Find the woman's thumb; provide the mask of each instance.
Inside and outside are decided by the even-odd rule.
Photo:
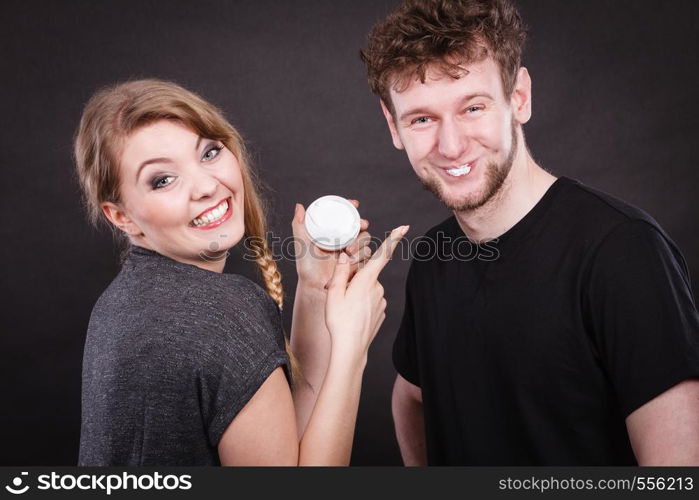
[[[341,252],[336,263],[332,277],[328,284],[328,298],[331,299],[331,296],[344,296],[349,278],[351,267],[349,256],[345,252]]]

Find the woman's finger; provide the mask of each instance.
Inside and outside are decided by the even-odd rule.
[[[369,244],[371,240],[371,234],[365,231],[360,233],[352,244],[348,246],[345,250],[351,256],[355,254],[363,247]]]
[[[363,246],[355,254],[351,256],[351,263],[356,264],[363,262],[367,260],[371,257],[372,251],[369,246]]]
[[[394,229],[360,271],[362,273],[370,279],[377,279],[380,272],[391,259],[394,252],[399,242],[407,232],[409,228],[408,224]]]

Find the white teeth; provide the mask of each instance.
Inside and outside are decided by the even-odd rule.
[[[447,170],[447,172],[449,175],[457,177],[462,176],[468,174],[471,170],[471,166],[467,164],[465,164],[461,166],[460,167]]]
[[[197,218],[193,219],[192,224],[195,226],[201,226],[209,224],[220,218],[227,212],[228,208],[228,203],[229,202],[225,201],[216,208],[202,217]]]

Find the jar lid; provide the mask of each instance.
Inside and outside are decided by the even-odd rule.
[[[356,208],[349,201],[342,197],[333,195],[327,195],[317,199],[306,209],[305,226],[310,237],[318,247],[328,251],[340,250],[352,243],[359,233],[360,227],[360,216]]]

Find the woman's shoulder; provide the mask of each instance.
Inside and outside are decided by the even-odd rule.
[[[124,277],[117,277],[99,299],[91,315],[86,344],[88,352],[92,352],[116,359],[146,355],[157,352],[162,363],[170,363],[211,367],[229,365],[232,360],[237,360],[234,365],[252,363],[257,359],[262,359],[274,354],[284,354],[284,337],[280,314],[273,301],[259,285],[244,276],[233,274],[222,274],[217,276],[206,276],[186,282],[186,286],[173,287],[173,282],[182,285],[182,280],[160,280],[155,284],[123,285]]]
[[[190,306],[216,309],[221,309],[223,314],[233,314],[236,318],[241,316],[255,316],[257,320],[272,319],[279,316],[279,311],[273,300],[259,284],[240,274],[223,273],[208,275],[204,278],[195,281],[189,289],[182,296]]]
[[[280,313],[274,301],[259,285],[248,278],[239,274],[206,272],[198,273],[184,268],[156,269],[136,268],[127,264],[100,296],[92,311],[91,324],[109,324],[110,330],[147,331],[167,329],[183,336],[192,335],[243,335],[250,332],[259,336],[261,331],[274,333],[281,328]]]

